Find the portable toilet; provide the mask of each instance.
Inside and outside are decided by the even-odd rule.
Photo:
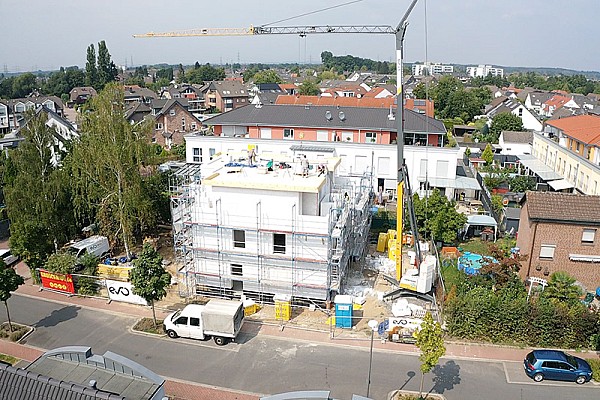
[[[336,327],[345,328],[352,328],[353,323],[352,319],[353,315],[353,301],[352,296],[348,295],[336,295],[334,299],[335,307],[335,321]]]
[[[275,312],[276,320],[287,321],[291,320],[291,296],[286,294],[274,294],[275,308]]]

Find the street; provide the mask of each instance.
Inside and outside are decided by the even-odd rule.
[[[354,393],[365,396],[369,361],[369,350],[335,342],[328,343],[313,343],[253,334],[251,329],[245,329],[238,342],[220,348],[211,341],[175,340],[132,333],[129,329],[137,319],[103,311],[33,299],[15,294],[9,301],[12,321],[34,326],[36,330],[22,342],[45,350],[70,345],[90,345],[94,353],[101,354],[109,350],[130,358],[163,376],[259,394],[272,394],[296,390],[331,390],[331,395],[340,400],[350,399]],[[525,376],[519,363],[490,361],[458,360],[443,358],[437,368],[425,377],[424,390],[442,394],[448,399],[599,399],[600,386],[589,383],[582,386],[565,382],[549,382],[535,383]],[[373,365],[370,390],[372,399],[383,400],[393,389],[419,390],[420,375],[418,357],[394,352],[376,350],[373,354]],[[6,320],[6,312],[2,306],[0,319]]]

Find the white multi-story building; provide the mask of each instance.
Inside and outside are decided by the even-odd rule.
[[[373,194],[368,176],[344,177],[339,175],[340,157],[320,157],[315,152],[302,151],[293,156],[276,152],[259,151],[254,147],[257,157],[250,167],[247,146],[244,152],[234,151],[215,155],[201,165],[189,164],[177,171],[172,189],[172,208],[175,237],[175,249],[183,263],[180,277],[188,295],[199,293],[232,297],[243,295],[270,302],[276,294],[290,296],[297,301],[304,298],[322,302],[330,300],[343,290],[344,279],[351,261],[364,257],[367,244]],[[312,168],[304,168],[305,162]]]
[[[477,67],[471,66],[466,68],[466,74],[472,77],[487,77],[488,75],[504,77],[504,72],[503,68],[499,68],[488,65],[478,65]]]
[[[452,74],[454,71],[454,67],[451,65],[446,65],[439,63],[434,63],[426,62],[422,64],[412,64],[412,74],[415,76],[419,76],[437,74]]]

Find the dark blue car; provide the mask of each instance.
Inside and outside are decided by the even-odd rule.
[[[561,351],[555,350],[535,350],[526,355],[524,362],[524,367],[526,374],[536,382],[540,382],[545,379],[552,380],[573,381],[578,384],[582,384],[589,381],[592,375],[592,371],[590,365],[584,360]]]

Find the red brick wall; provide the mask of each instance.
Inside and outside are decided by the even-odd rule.
[[[197,131],[201,126],[201,122],[196,118],[181,107],[177,105],[170,109],[175,111],[175,115],[171,116],[169,111],[159,117],[155,123],[162,123],[162,129],[158,130],[154,130],[155,143],[159,144],[164,147],[167,147],[166,139],[162,133],[165,132],[172,134],[171,139],[171,145],[178,144],[182,144],[184,141],[183,136],[188,133],[193,132],[192,125],[195,122]],[[182,119],[185,119],[185,128],[182,127]]]
[[[524,280],[528,275],[548,279],[550,274],[557,271],[565,271],[586,286],[588,291],[593,291],[600,286],[600,263],[573,261],[569,260],[569,254],[600,255],[600,227],[542,222],[530,222],[526,216],[526,209],[521,214],[517,244],[521,253],[529,256],[528,260],[524,262],[520,274]],[[556,245],[553,259],[540,259],[541,244]],[[597,229],[594,244],[581,243],[583,229]],[[548,275],[543,274],[547,269]],[[540,271],[536,270],[539,265]]]

